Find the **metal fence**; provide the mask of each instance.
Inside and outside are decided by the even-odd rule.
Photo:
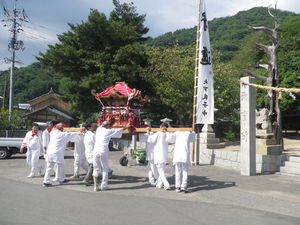
[[[27,130],[0,130],[0,137],[10,137],[21,138],[25,137],[25,136],[27,132]]]

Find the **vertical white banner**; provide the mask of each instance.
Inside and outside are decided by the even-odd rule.
[[[205,0],[201,0],[200,3],[200,11],[199,15],[200,27],[199,33],[200,32],[199,42],[198,57],[199,57],[198,64],[198,75],[197,94],[196,117],[196,124],[214,124],[214,95],[213,78],[212,63],[211,50],[209,36],[208,22],[206,13],[205,4]]]

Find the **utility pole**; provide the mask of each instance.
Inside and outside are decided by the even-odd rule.
[[[12,40],[11,38],[9,49],[10,47],[12,51],[11,54],[11,62],[10,79],[9,97],[9,120],[11,117],[11,115],[13,107],[13,79],[14,75],[15,59],[15,47],[17,39],[16,22],[17,13],[16,12],[16,0],[14,1],[13,18],[13,26],[12,35],[13,33]]]
[[[23,41],[18,41],[17,39],[17,35],[20,31],[24,31],[21,29],[22,23],[23,22],[28,22],[26,14],[24,9],[20,10],[21,9],[17,9],[17,0],[14,0],[14,4],[12,12],[11,12],[7,9],[5,7],[3,8],[6,19],[1,21],[6,22],[3,27],[9,27],[9,31],[11,32],[11,40],[9,41],[8,48],[11,52],[11,57],[9,60],[11,63],[10,75],[9,96],[9,120],[11,117],[14,102],[13,101],[13,97],[14,93],[13,88],[14,73],[16,60],[16,51],[20,50],[24,50],[24,45]]]

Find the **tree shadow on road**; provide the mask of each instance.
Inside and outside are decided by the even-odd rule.
[[[109,182],[110,190],[124,190],[139,189],[143,189],[152,187],[154,187],[149,184],[145,182],[147,182],[147,178],[143,177],[131,176],[127,176],[113,175],[113,177],[109,179]],[[134,186],[121,186],[123,187],[118,186],[118,184],[122,185],[123,184],[134,184],[134,183],[138,184]],[[116,186],[118,187],[115,187]]]
[[[113,175],[112,178],[109,178],[109,189],[112,190],[126,190],[139,189],[143,189],[151,187],[154,187],[146,183],[147,179],[148,178],[143,177],[131,176],[127,176]],[[70,176],[73,174],[66,174],[66,180],[68,180],[68,182],[61,185],[85,185],[82,180],[83,180],[83,177],[82,177],[78,179],[70,179]],[[100,184],[102,178],[100,177],[98,181]],[[131,186],[123,186],[123,184],[128,184]],[[137,185],[132,186],[132,184],[134,184],[136,183]],[[53,185],[56,186],[60,186],[58,185]]]
[[[129,176],[113,175],[113,177],[109,179],[109,190],[133,190],[149,188],[154,188],[150,184],[146,183],[149,179],[145,177]],[[217,189],[228,188],[236,186],[236,182],[228,181],[219,181],[211,180],[205,176],[200,176],[190,175],[188,179],[188,188],[189,192],[196,192],[206,190],[213,190]],[[84,185],[83,181],[77,180],[67,180],[71,181],[62,185]],[[167,178],[171,185],[171,187],[174,187],[175,181],[175,175]]]
[[[190,192],[195,192],[205,190],[212,190],[224,188],[228,188],[236,186],[236,182],[228,181],[219,181],[211,180],[207,177],[203,176],[198,176],[192,175],[190,176],[189,177],[188,188]]]
[[[216,189],[227,188],[231,187],[236,186],[236,182],[226,181],[219,181],[211,180],[207,177],[203,176],[199,176],[191,175],[188,178],[188,188],[189,192],[195,192],[205,190],[212,190]],[[172,187],[172,184],[175,184],[175,175],[172,176],[167,178],[171,185]]]

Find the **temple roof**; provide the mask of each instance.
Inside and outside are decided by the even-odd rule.
[[[49,112],[53,113],[62,117],[69,120],[73,120],[73,119],[70,115],[66,113],[61,111],[58,109],[54,107],[49,106],[45,106],[45,107],[39,109],[35,111],[27,113],[27,114],[24,115],[27,116],[38,113],[44,110],[48,111]]]

